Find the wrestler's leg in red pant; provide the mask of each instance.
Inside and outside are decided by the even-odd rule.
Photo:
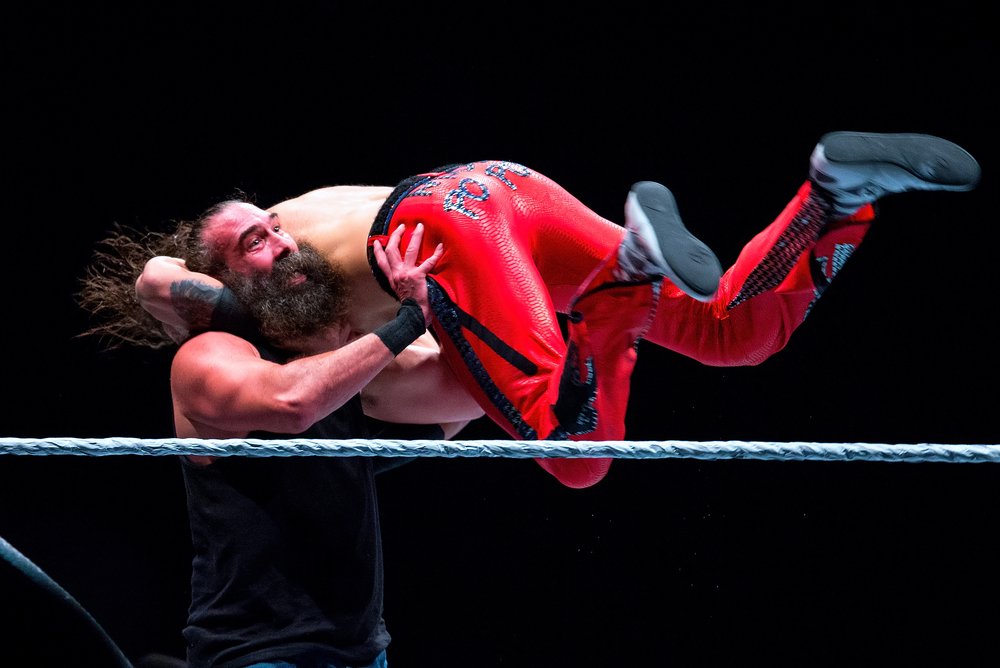
[[[585,434],[568,436],[572,440],[600,440],[617,441],[625,439],[625,417],[630,391],[631,376],[637,360],[637,343],[651,323],[660,286],[658,282],[644,286],[604,283],[575,303],[568,325],[571,350],[569,364],[577,361],[572,350],[574,341],[589,341],[596,371],[599,418],[593,431]],[[546,458],[537,460],[542,467],[569,487],[586,487],[600,481],[607,473],[611,463],[609,458],[571,459]]]
[[[810,182],[806,182],[776,220],[747,244],[732,267],[724,273],[715,299],[708,303],[698,302],[665,281],[654,322],[644,339],[713,366],[757,365],[781,350],[846,260],[863,240],[875,215],[871,205],[865,205],[850,217],[842,218],[830,213],[830,205],[814,192]]]
[[[393,193],[372,229],[373,237],[390,234],[398,224],[407,224],[404,246],[417,222],[424,223],[423,258],[440,242],[445,250],[428,282],[435,323],[445,357],[487,414],[513,437],[523,439],[617,440],[623,437],[629,378],[634,367],[636,342],[650,322],[658,283],[614,284],[612,275],[624,229],[594,213],[552,180],[517,164],[482,161],[407,180]],[[538,459],[539,464],[569,487],[587,487],[606,475],[611,460],[603,459]],[[572,312],[568,344],[563,337],[556,314]],[[581,285],[588,290],[576,302]]]

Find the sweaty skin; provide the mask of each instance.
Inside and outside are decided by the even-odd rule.
[[[331,186],[308,192],[270,207],[267,212],[277,214],[280,225],[291,238],[311,242],[324,257],[343,269],[351,291],[348,319],[352,338],[370,333],[396,316],[400,303],[386,293],[375,280],[368,262],[366,244],[372,222],[393,188],[372,186]],[[402,355],[371,381],[362,392],[367,414],[405,422],[407,416],[419,423],[461,420],[463,416],[482,412],[472,397],[462,388],[443,364],[436,364],[438,347],[432,336],[426,333]],[[429,395],[436,398],[434,415],[428,413],[426,399]],[[441,406],[454,406],[454,410],[442,412]]]
[[[373,277],[366,257],[365,244],[371,222],[392,188],[340,186],[317,190],[284,202],[264,212],[251,205],[237,205],[216,228],[222,238],[228,230],[234,238],[255,222],[260,233],[226,249],[229,266],[265,270],[278,254],[297,251],[296,239],[312,241],[331,261],[341,263],[352,293],[351,308],[339,345],[355,341],[395,318],[400,303],[384,292]],[[449,439],[467,422],[482,416],[483,411],[441,359],[439,343],[426,331],[364,386],[361,393],[366,415],[389,422],[442,425]],[[161,256],[150,259],[135,286],[137,296],[143,307],[160,320],[179,344],[187,340],[189,324],[184,313],[178,312],[171,294],[177,284],[193,281],[215,291],[223,284],[211,276],[190,272],[182,260]],[[331,348],[329,339],[296,344],[295,348],[304,354],[315,354]],[[266,214],[277,214],[277,218],[268,218]],[[256,250],[246,251],[252,243]]]
[[[368,262],[366,243],[371,226],[380,208],[394,188],[388,187],[344,186],[320,188],[266,209],[270,213],[277,213],[282,227],[293,239],[307,241],[315,245],[321,254],[343,268],[351,288],[352,299],[348,317],[353,331],[358,334],[368,333],[395,317],[399,304],[380,287],[373,276]]]
[[[241,438],[253,431],[299,434],[346,404],[354,396],[361,393],[365,414],[382,420],[403,422],[408,407],[422,404],[442,374],[436,347],[428,347],[426,355],[394,354],[376,334],[351,337],[347,325],[337,322],[312,337],[299,342],[298,355],[283,365],[263,359],[258,349],[247,340],[222,331],[205,331],[183,342],[174,357],[171,368],[171,386],[176,434],[182,437]],[[397,281],[393,283],[401,296],[412,298],[429,318],[425,276],[440,256],[439,252],[418,263],[415,252],[404,255],[389,253]],[[247,262],[269,263],[268,254],[283,252],[284,245],[294,246],[294,241],[284,238],[275,224],[252,235],[238,235],[239,230],[256,230],[258,215],[240,216],[219,224],[219,228],[231,227],[241,239],[241,248],[255,248]],[[470,402],[462,400],[450,409],[467,412],[437,419],[447,439],[482,412]],[[390,376],[377,401],[365,401],[364,390],[373,380],[402,358],[399,380]],[[210,464],[212,457],[191,457],[194,462]],[[441,388],[446,392],[452,385],[448,380]],[[422,234],[422,228],[413,233],[416,241]]]

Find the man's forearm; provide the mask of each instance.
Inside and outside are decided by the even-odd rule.
[[[136,298],[143,308],[166,326],[184,330],[208,329],[212,313],[222,293],[223,283],[207,275],[189,271],[181,259],[166,257],[154,257],[147,262],[135,285]]]

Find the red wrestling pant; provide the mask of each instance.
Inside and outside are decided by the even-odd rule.
[[[480,162],[414,177],[397,186],[376,221],[369,240],[387,237],[398,224],[425,223],[423,258],[442,241],[446,250],[429,281],[438,334],[447,360],[493,420],[517,439],[622,440],[624,420],[638,339],[642,338],[713,366],[758,364],[783,348],[842,265],[864,238],[875,212],[867,205],[849,218],[833,220],[825,203],[805,183],[777,219],[743,248],[735,264],[724,273],[716,299],[707,303],[691,298],[667,280],[643,285],[615,283],[610,273],[625,229],[596,215],[554,182],[517,164]],[[538,459],[538,463],[569,487],[587,487],[605,477],[610,459]],[[568,342],[562,336],[555,313],[571,313]],[[369,251],[372,268],[385,289],[392,293]],[[646,321],[655,306],[653,323]]]
[[[448,363],[491,418],[512,437],[521,440],[621,440],[637,343],[652,319],[660,282],[617,284],[611,275],[625,229],[595,214],[551,179],[517,164],[505,162],[475,162],[413,177],[398,185],[375,221],[369,240],[369,258],[377,279],[393,294],[375,262],[370,243],[377,237],[384,241],[400,223],[408,226],[401,245],[404,250],[417,223],[425,225],[420,258],[426,257],[442,242],[445,251],[428,280],[435,330]],[[535,460],[568,487],[589,487],[603,478],[611,463],[607,458],[539,459]],[[567,337],[563,335],[557,313],[568,314]]]

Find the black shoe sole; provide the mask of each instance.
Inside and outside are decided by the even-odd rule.
[[[979,164],[967,151],[956,144],[936,136],[921,134],[889,134],[846,132],[835,132],[824,135],[820,141],[826,158],[830,163],[851,164],[892,164],[904,170],[917,179],[937,190],[964,191],[972,190],[978,184],[981,172]]]
[[[646,181],[635,183],[630,190],[635,194],[637,203],[648,220],[656,238],[665,263],[664,275],[686,293],[701,301],[710,301],[717,292],[722,273],[721,263],[711,249],[687,230],[682,221],[673,196],[667,188],[656,182]]]

